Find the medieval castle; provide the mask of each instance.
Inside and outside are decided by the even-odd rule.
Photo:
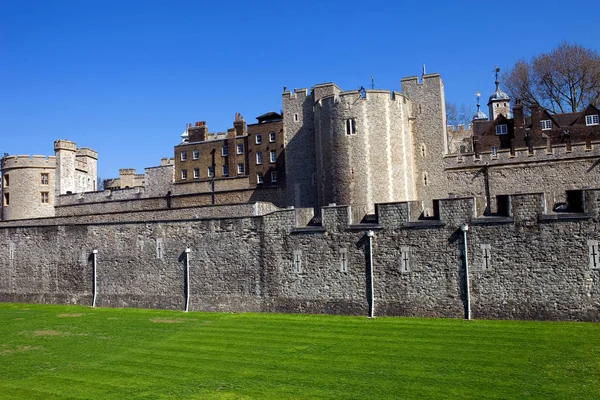
[[[0,300],[77,303],[122,306],[241,311],[322,312],[350,314],[600,320],[600,266],[598,220],[600,204],[600,173],[600,111],[592,105],[580,113],[554,115],[536,106],[527,117],[518,99],[513,105],[498,83],[488,102],[489,120],[478,105],[471,127],[447,127],[443,81],[438,73],[402,79],[402,92],[363,89],[344,91],[331,82],[283,93],[283,113],[268,112],[251,125],[238,113],[231,129],[222,133],[209,133],[205,120],[188,125],[172,157],[138,175],[135,170],[121,169],[119,178],[104,181],[104,191],[97,191],[96,173],[97,153],[65,140],[55,141],[55,157],[5,156],[2,160],[2,221],[0,225]]]

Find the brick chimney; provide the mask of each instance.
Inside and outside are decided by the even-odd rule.
[[[525,124],[524,118],[523,107],[521,100],[517,99],[513,108],[514,128],[514,134],[517,145],[524,145],[526,141]]]
[[[530,141],[541,141],[541,135],[542,135],[540,123],[540,108],[538,104],[534,104],[530,106],[531,112],[532,127],[530,131]]]
[[[195,126],[188,129],[189,138],[189,142],[196,142],[203,141],[207,140],[208,128],[205,121],[200,121],[196,122]]]
[[[242,136],[246,134],[247,130],[246,126],[246,122],[243,117],[240,113],[236,113],[235,118],[234,124],[234,128],[236,133],[236,136]]]

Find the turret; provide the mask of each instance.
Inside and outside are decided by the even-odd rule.
[[[500,81],[499,80],[499,76],[500,68],[496,66],[495,70],[496,78],[495,82],[496,88],[494,92],[489,98],[488,106],[489,108],[489,114],[491,121],[495,120],[497,116],[501,114],[509,119],[511,118],[510,111],[510,99],[508,95],[499,88]]]

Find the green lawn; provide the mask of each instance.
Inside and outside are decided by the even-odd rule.
[[[600,324],[502,321],[470,321],[446,319],[377,318],[300,315],[198,313],[127,309],[92,309],[88,307],[32,305],[0,303],[0,399],[36,399],[69,398],[77,399],[132,398],[154,399],[269,398],[281,399],[466,398],[531,398],[550,399],[600,398]]]

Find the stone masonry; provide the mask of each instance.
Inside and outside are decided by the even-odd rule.
[[[467,253],[472,313],[474,318],[577,320],[600,321],[600,259],[598,255],[600,190],[584,190],[584,212],[555,215],[544,214],[544,194],[525,194],[510,196],[506,216],[479,217],[473,197],[441,199],[435,203],[434,219],[417,220],[418,203],[408,202],[377,204],[377,222],[356,224],[349,206],[331,206],[322,208],[322,226],[306,226],[313,214],[311,209],[255,210],[246,215],[207,218],[188,216],[200,211],[167,210],[151,221],[146,213],[127,213],[127,220],[116,214],[97,215],[91,220],[85,216],[5,222],[0,224],[0,300],[76,304],[90,304],[93,293],[91,250],[98,250],[98,305],[109,307],[141,307],[182,309],[185,301],[185,248],[190,247],[190,289],[192,310],[219,311],[303,312],[367,315],[369,293],[366,230],[374,230],[373,256],[375,315],[429,316],[464,318],[466,293],[463,236],[459,226],[469,224]]]

